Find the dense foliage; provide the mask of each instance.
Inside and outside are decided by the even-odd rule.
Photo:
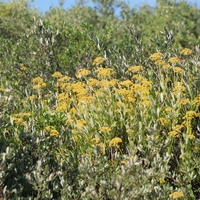
[[[188,199],[200,199],[200,52],[199,45],[200,9],[184,1],[158,0],[156,8],[144,5],[139,8],[131,8],[124,1],[106,0],[93,0],[95,7],[90,7],[82,1],[77,2],[77,5],[67,10],[63,8],[63,0],[58,7],[54,7],[44,14],[30,6],[30,2],[26,0],[19,0],[6,3],[0,0],[0,156],[0,199],[100,199],[105,200],[124,199]]]

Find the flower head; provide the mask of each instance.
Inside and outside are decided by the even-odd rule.
[[[181,192],[174,192],[170,194],[170,198],[174,199],[178,199],[184,197],[184,194]]]
[[[103,126],[100,128],[100,132],[110,132],[111,130],[111,128],[107,126]]]
[[[136,73],[134,72],[142,71],[144,69],[143,66],[132,66],[128,68],[127,72]]]
[[[122,143],[122,139],[118,137],[116,137],[112,139],[109,143],[109,147],[114,146],[118,148],[119,148],[119,143]]]
[[[187,48],[185,48],[179,53],[182,55],[186,55],[184,56],[191,55],[192,54],[192,50]]]
[[[171,131],[167,134],[171,137],[174,138],[180,138],[180,133],[176,131]]]
[[[97,76],[101,78],[108,78],[112,75],[116,73],[115,72],[112,68],[106,68],[100,67],[102,68],[97,68],[99,69],[95,70],[95,73],[97,73]]]
[[[61,78],[63,75],[59,72],[54,72],[56,73],[52,74],[52,77],[57,78]]]
[[[163,56],[163,54],[159,52],[152,54],[149,58],[153,61],[160,60],[161,60],[161,59]]]
[[[172,57],[170,58],[169,58],[168,62],[171,63],[180,63],[180,59],[177,57]]]
[[[90,70],[85,69],[81,69],[77,71],[76,76],[77,78],[81,78],[86,76],[90,74],[91,74]]]
[[[97,66],[103,63],[106,59],[102,57],[97,57],[93,62],[92,64],[96,66]]]

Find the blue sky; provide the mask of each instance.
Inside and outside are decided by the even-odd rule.
[[[50,7],[51,6],[55,7],[59,5],[58,4],[59,0],[34,0],[34,2],[30,4],[34,5],[38,10],[39,10],[43,12],[48,11]],[[147,4],[151,6],[155,6],[156,4],[156,0],[124,0],[125,2],[129,2],[131,7],[143,5],[141,4]],[[77,0],[66,0],[65,5],[64,3],[64,8],[71,8],[74,4],[75,6],[76,1]],[[200,0],[188,0],[187,2],[191,4],[194,4],[200,7]],[[7,0],[4,0],[4,2],[7,2]],[[91,3],[91,0],[90,1]]]

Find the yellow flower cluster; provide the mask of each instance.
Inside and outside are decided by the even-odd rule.
[[[175,191],[177,192],[174,192],[170,194],[170,198],[175,199],[183,198],[184,196],[185,195],[181,192]]]
[[[37,90],[41,90],[39,89],[46,87],[46,84],[41,77],[37,77],[33,79],[32,78],[32,83],[34,83],[34,84],[33,88]]]
[[[109,143],[109,147],[113,146],[119,148],[119,143],[122,143],[122,139],[118,137],[116,137],[112,139]]]
[[[171,63],[180,63],[180,59],[177,57],[172,57],[168,59],[168,62]]]
[[[64,76],[58,79],[59,84],[60,83],[68,82],[71,78],[67,76]]]
[[[178,101],[178,105],[180,106],[184,105],[185,107],[185,105],[190,103],[190,100],[187,98],[183,98]]]
[[[44,129],[45,133],[46,131],[48,135],[49,134],[48,138],[54,137],[58,137],[59,133],[55,128],[54,126],[46,126]]]
[[[111,68],[101,68],[103,67],[99,68],[96,70],[95,69],[95,73],[97,73],[97,77],[102,78],[110,78],[111,75],[115,74],[115,71]]]
[[[91,74],[91,71],[83,68],[83,69],[78,70],[76,74],[76,77],[79,78],[85,77],[90,74]]]
[[[27,71],[27,67],[23,64],[21,64],[21,70],[23,71]]]
[[[186,55],[184,56],[191,55],[192,54],[192,50],[187,48],[185,48],[179,53],[182,55]]]
[[[158,180],[157,178],[157,182],[161,184],[164,184],[166,182],[164,178],[159,178]]]
[[[165,65],[165,61],[163,60],[156,60],[154,63],[154,64],[159,66],[160,65]]]
[[[48,137],[58,137],[59,133],[57,130],[51,130],[50,132],[50,136]]]
[[[102,57],[99,57],[95,58],[95,59],[92,64],[93,65],[97,66],[103,63],[106,59]]]
[[[129,87],[133,85],[133,82],[130,80],[127,80],[120,82],[121,87],[122,86]]]
[[[187,111],[184,117],[182,118],[190,121],[197,116],[197,113],[194,111]]]
[[[173,69],[174,73],[181,74],[182,74],[186,71],[185,70],[179,67],[174,67]]]
[[[79,130],[83,128],[85,126],[86,122],[84,119],[79,119],[81,120],[76,120],[76,123],[74,127],[75,129],[79,129]]]
[[[128,129],[125,131],[129,134],[135,133],[134,132],[134,130],[130,129]]]
[[[22,112],[20,113],[15,114],[12,116],[12,120],[17,124],[25,125],[26,124],[25,120],[31,116],[31,113],[27,112]]]
[[[163,56],[163,54],[159,52],[158,52],[153,54],[149,57],[152,61],[161,60]]]
[[[158,118],[157,121],[158,123],[159,121],[162,126],[166,126],[170,124],[170,121],[165,118]]]
[[[180,133],[176,131],[171,131],[167,133],[169,134],[168,135],[173,138],[180,138]]]
[[[188,134],[187,137],[191,140],[195,139],[195,136],[192,134]]]
[[[144,69],[143,66],[132,66],[128,68],[127,72],[135,73],[139,71],[142,71]]]
[[[165,110],[165,112],[171,113],[173,110],[174,109],[170,107],[166,107]]]
[[[100,130],[99,128],[100,132],[105,133],[106,132],[110,132],[111,130],[111,128],[107,126],[102,126],[101,128],[100,126]]]
[[[172,131],[168,132],[168,135],[173,138],[180,138],[181,134],[180,134],[182,130],[184,127],[184,125],[183,124],[179,125],[180,124],[177,125],[172,127]]]
[[[200,93],[199,96],[198,94],[192,102],[192,104],[197,106],[198,108],[200,105]]]
[[[96,145],[100,143],[102,141],[98,138],[92,138],[90,141],[94,144]]]
[[[63,75],[59,72],[54,72],[56,73],[52,74],[52,77],[57,78],[61,78]]]

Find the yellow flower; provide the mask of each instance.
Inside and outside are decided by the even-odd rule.
[[[21,64],[21,69],[22,71],[26,71],[27,69],[27,67],[23,64]]]
[[[58,79],[58,81],[59,83],[68,82],[71,78],[67,76],[63,76],[63,77]]]
[[[200,106],[200,93],[199,95],[195,97],[195,98],[192,102],[193,105]]]
[[[65,101],[68,99],[68,94],[64,92],[59,94],[58,95],[58,102]]]
[[[54,126],[46,126],[44,129],[45,131],[50,132],[50,131],[55,129]]]
[[[96,70],[95,69],[95,73],[97,73],[97,77],[104,78],[108,78],[112,75],[116,73],[115,72],[112,68],[101,68],[103,67],[99,68]]]
[[[123,165],[127,164],[126,163],[126,161],[125,160],[121,160],[120,164],[121,163]]]
[[[187,48],[185,48],[179,53],[182,55],[191,55],[192,54],[192,50]]]
[[[181,107],[181,105],[185,105],[191,102],[190,101],[188,98],[182,98],[184,99],[180,99],[178,103]]]
[[[32,78],[32,83],[38,84],[39,83],[44,82],[42,78],[41,77],[37,77],[33,79]]]
[[[92,71],[85,69],[81,69],[77,71],[79,72],[76,73],[76,77],[79,78],[85,77],[86,76],[92,73],[90,72]]]
[[[36,84],[33,86],[33,88],[38,90],[39,89],[44,88],[42,87],[46,87],[46,84],[41,77],[37,77],[33,79],[32,78],[32,83]]]
[[[165,61],[158,59],[160,60],[157,60],[153,63],[156,65],[164,65],[165,63]]]
[[[165,183],[166,181],[165,182],[164,178],[161,178],[157,179],[157,182],[161,184]]]
[[[133,82],[129,80],[126,80],[119,83],[119,84],[123,86],[129,87],[134,84],[133,83]]]
[[[170,107],[166,107],[165,110],[167,112],[171,113],[173,110],[174,109]]]
[[[114,79],[110,81],[106,80],[102,80],[98,82],[98,84],[100,87],[107,88],[115,86],[117,82],[116,79]]]
[[[184,119],[191,120],[198,115],[197,114],[195,111],[187,111],[184,117],[182,118]]]
[[[95,59],[92,64],[93,65],[97,66],[98,65],[102,64],[106,59],[102,57],[99,57],[95,58]]]
[[[109,147],[114,146],[119,148],[119,143],[122,143],[122,139],[118,137],[116,137],[112,139],[109,143]]]
[[[107,126],[104,126],[100,127],[99,131],[100,129],[100,132],[110,132],[111,130],[111,128]]]
[[[65,124],[68,125],[66,124],[71,124],[75,121],[73,119],[70,119],[66,120]]]
[[[38,90],[44,87],[46,87],[46,83],[43,82],[43,83],[38,84],[33,86],[34,89]]]
[[[188,138],[192,140],[193,139],[195,139],[195,136],[192,134],[187,135]]]
[[[95,86],[99,85],[99,81],[97,79],[91,78],[87,80],[87,85],[94,87]]]
[[[160,122],[162,126],[166,126],[170,124],[170,121],[164,118],[159,118],[158,117],[157,122]]]
[[[59,133],[58,131],[54,129],[55,130],[51,130],[50,133],[50,137],[58,137]]]
[[[56,73],[52,74],[52,77],[59,78],[63,76],[60,72],[54,72]]]
[[[153,61],[157,60],[161,60],[161,59],[163,56],[163,54],[159,52],[152,54],[149,58]]]
[[[174,73],[177,73],[182,74],[186,71],[185,70],[179,67],[174,67],[173,69]]]
[[[71,115],[75,115],[77,112],[75,108],[74,107],[70,109],[69,114]]]
[[[193,149],[196,154],[200,149],[199,147],[195,146],[191,149]]]
[[[67,111],[68,103],[64,101],[60,101],[62,102],[58,102],[57,106],[55,111],[58,112],[63,112]]]
[[[134,72],[142,71],[144,69],[143,66],[132,66],[128,68],[127,72],[136,73]]]
[[[181,132],[181,131],[184,127],[182,124],[181,125],[177,125],[172,127],[172,130],[177,132]]]
[[[171,131],[167,133],[169,134],[168,135],[173,138],[180,138],[180,133],[176,131]]]
[[[184,195],[182,192],[174,192],[170,194],[170,198],[175,199],[181,198],[185,196]]]
[[[23,126],[24,121],[23,117],[12,117],[12,119],[15,123],[20,124],[22,124]]]
[[[86,123],[86,121],[82,119],[78,120],[77,119],[75,126],[75,128],[80,129],[82,129]]]
[[[134,130],[130,129],[128,129],[125,131],[129,134],[135,133],[134,132]]]
[[[184,159],[184,154],[180,154],[179,157],[180,159]]]
[[[99,138],[93,138],[89,141],[92,141],[90,142],[96,145],[102,142],[101,141]]]
[[[177,57],[172,57],[170,58],[169,58],[168,62],[171,63],[180,63],[180,59]]]

